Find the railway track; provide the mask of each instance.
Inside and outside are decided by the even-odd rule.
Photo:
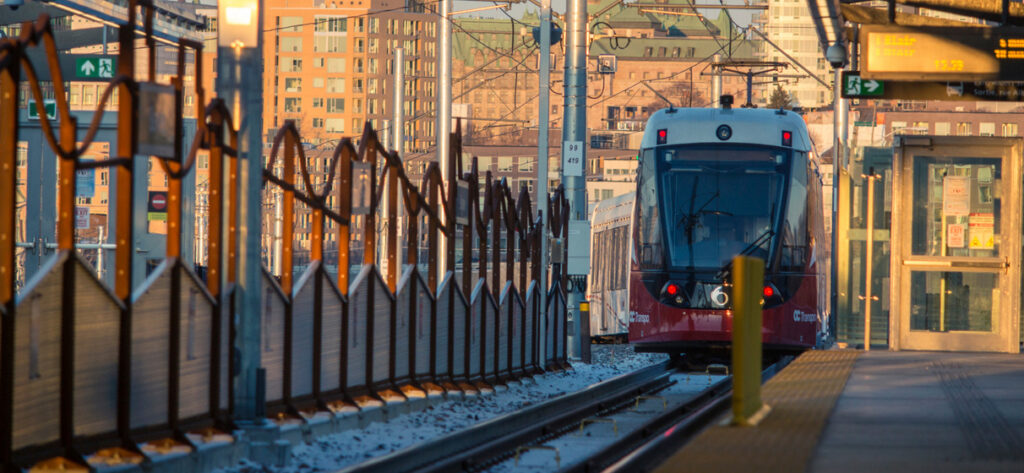
[[[581,391],[563,396],[394,453],[345,469],[341,473],[398,472],[543,472],[648,471],[729,408],[731,397],[731,380],[724,366],[710,365],[705,372],[685,372],[664,362],[659,364],[608,380]],[[785,359],[765,369],[765,380],[782,368],[789,360]]]

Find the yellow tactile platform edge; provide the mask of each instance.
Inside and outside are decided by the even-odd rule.
[[[768,382],[762,390],[762,400],[772,408],[770,414],[755,427],[714,426],[705,431],[656,469],[654,473],[709,472],[767,473],[772,472],[798,473],[805,471],[819,441],[822,431],[851,372],[859,351],[830,350],[806,352]]]

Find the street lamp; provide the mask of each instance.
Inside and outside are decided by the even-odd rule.
[[[254,0],[218,0],[218,47],[230,47],[237,50],[244,47],[257,47],[259,28],[258,22],[259,4]]]
[[[843,148],[845,144],[841,139],[842,130],[846,130],[845,101],[841,96],[842,83],[841,79],[842,69],[846,66],[848,57],[846,48],[841,42],[836,42],[826,49],[826,58],[834,69],[833,96],[834,134],[833,144],[832,215],[832,242],[830,254],[831,268],[829,334],[833,338],[837,332],[838,304],[838,280],[839,268],[837,259],[839,242],[838,226],[839,190],[843,166]]]
[[[238,135],[236,154],[240,160],[237,178],[237,221],[230,224],[236,227],[237,244],[235,303],[236,336],[232,343],[237,357],[234,384],[234,420],[245,427],[263,424],[264,406],[258,400],[263,398],[264,387],[260,381],[261,300],[262,280],[261,218],[263,155],[262,90],[263,68],[262,59],[262,0],[218,0],[217,96],[223,99]]]

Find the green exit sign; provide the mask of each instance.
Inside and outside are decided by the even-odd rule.
[[[55,99],[45,99],[43,106],[46,112],[46,117],[52,120],[57,119],[57,107]],[[30,99],[28,102],[28,119],[34,120],[38,120],[40,116],[35,100]]]
[[[880,97],[884,95],[885,89],[883,81],[863,79],[857,71],[843,71],[843,85],[842,96],[846,98],[871,97]]]
[[[75,73],[77,78],[87,79],[91,78],[108,79],[113,79],[116,69],[116,59],[112,56],[93,56],[89,57],[77,57],[75,60]]]

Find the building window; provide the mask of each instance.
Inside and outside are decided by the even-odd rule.
[[[344,118],[325,118],[324,121],[324,129],[329,132],[333,132],[344,133]]]
[[[991,122],[981,122],[979,132],[980,136],[995,136],[995,123]]]
[[[327,72],[332,73],[341,73],[345,72],[345,58],[329,58],[326,60],[327,66]]]
[[[69,101],[71,106],[76,106],[80,105],[81,99],[82,90],[82,86],[77,84],[70,85]]]
[[[301,112],[301,98],[295,97],[286,97],[284,100],[284,108],[286,113],[297,113]]]
[[[282,33],[302,32],[302,25],[303,21],[302,17],[294,16],[283,16],[278,18],[278,26]]]
[[[301,92],[301,78],[285,78],[285,88],[286,92]]]
[[[1018,123],[1002,123],[1002,136],[1007,137],[1014,137],[1018,136]]]
[[[312,107],[315,108],[322,108],[324,105],[324,99],[319,97],[314,97],[312,100]]]
[[[354,79],[353,84],[353,92],[358,93],[362,93],[363,91],[363,79]],[[342,87],[344,84],[344,79],[342,79]]]
[[[935,122],[935,134],[941,136],[948,136],[950,133],[950,122]]]
[[[315,26],[314,31],[317,33],[347,33],[347,26],[346,17],[342,16],[329,16],[317,15],[315,18]]]
[[[329,113],[343,113],[345,108],[345,98],[328,98],[326,102],[326,111]]]
[[[294,58],[284,58],[281,62],[281,72],[302,72],[302,60]]]
[[[498,165],[497,172],[510,172],[514,171],[513,158],[511,157],[506,157],[498,157]]]
[[[96,101],[96,86],[92,84],[83,85],[83,95],[82,106],[91,106],[95,105]]]
[[[285,52],[302,52],[302,37],[280,37],[280,51]]]
[[[324,119],[320,118],[313,118],[312,120],[312,124],[313,128],[323,128],[324,126]]]
[[[347,37],[342,35],[315,35],[314,40],[314,52],[322,52],[333,53],[346,52]]]
[[[327,92],[334,93],[343,93],[345,90],[345,78],[327,78]]]
[[[313,79],[313,87],[317,88],[321,88],[324,86],[324,82],[323,78],[318,77]]]
[[[956,136],[971,136],[972,127],[970,122],[957,122]]]

